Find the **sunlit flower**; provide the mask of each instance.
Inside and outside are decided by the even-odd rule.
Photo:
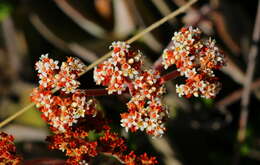
[[[172,46],[164,50],[162,63],[166,69],[172,65],[176,65],[177,69],[181,75],[186,77],[186,83],[181,85],[176,85],[176,91],[179,96],[184,96],[189,97],[193,96],[198,97],[212,98],[216,96],[220,89],[221,85],[217,80],[213,71],[215,69],[219,69],[225,65],[224,55],[215,44],[215,40],[210,39],[206,40],[201,39],[201,30],[190,27],[188,28],[182,28],[180,32],[174,33],[174,37],[172,39]]]
[[[94,72],[94,79],[96,83],[96,84],[100,85],[107,86],[108,93],[111,94],[115,92],[119,94],[126,90],[130,81],[138,76],[141,69],[142,62],[141,57],[141,53],[138,51],[131,50],[129,45],[123,42],[117,41],[119,42],[113,42],[111,46],[113,50],[111,57],[107,60],[95,67]]]

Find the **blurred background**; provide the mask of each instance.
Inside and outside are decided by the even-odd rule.
[[[158,158],[160,165],[217,165],[240,164],[253,165],[260,165],[260,87],[259,56],[255,58],[256,65],[252,83],[247,87],[251,92],[248,107],[249,112],[245,136],[238,145],[237,132],[242,129],[239,125],[241,108],[241,102],[248,64],[248,59],[252,46],[259,46],[259,42],[252,42],[252,37],[257,11],[258,0],[245,1],[241,0],[200,0],[184,13],[169,21],[131,45],[141,50],[146,57],[146,61],[151,64],[159,58],[163,50],[170,42],[174,32],[185,26],[199,27],[206,37],[211,37],[217,40],[217,44],[225,53],[228,62],[226,67],[217,73],[223,85],[221,92],[217,95],[216,99],[187,98],[179,98],[175,91],[175,85],[178,81],[167,82],[167,93],[163,99],[170,109],[170,118],[167,122],[167,134],[160,139],[153,139],[147,136],[143,132],[127,133],[120,127],[120,113],[126,111],[125,98],[114,96],[98,97],[100,105],[112,122],[113,127],[127,139],[130,148],[140,153],[145,152]],[[88,64],[94,61],[108,52],[108,48],[112,41],[121,40],[126,40],[161,18],[185,4],[187,0],[39,0],[0,0],[0,117],[1,121],[29,103],[29,96],[32,89],[37,86],[37,79],[34,64],[42,54],[49,53],[50,57],[60,60],[64,60],[68,56],[78,57]],[[40,119],[40,114],[36,109],[32,109],[0,130],[14,135],[16,139],[18,150],[27,160],[45,157],[63,159],[63,153],[56,151],[48,151],[45,139],[49,133],[47,125]],[[80,78],[81,88],[95,88],[91,71]],[[92,163],[98,165],[119,164],[114,159],[100,156]]]

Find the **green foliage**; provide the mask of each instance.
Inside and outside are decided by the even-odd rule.
[[[7,16],[9,16],[12,10],[12,8],[10,4],[2,2],[0,2],[0,22],[4,20]]]
[[[246,130],[246,138],[245,143],[242,144],[240,148],[240,152],[242,156],[243,155],[245,156],[249,154],[252,148],[252,144],[253,136],[254,135],[253,132],[252,128],[249,126]]]
[[[243,144],[240,149],[240,153],[243,155],[248,155],[250,151],[250,146],[247,144]]]
[[[214,99],[208,99],[202,98],[202,101],[207,108],[211,108],[214,104]]]
[[[88,138],[87,136],[88,140],[92,141],[96,141],[99,137],[103,135],[103,133],[96,133],[95,130],[92,130],[88,132]]]

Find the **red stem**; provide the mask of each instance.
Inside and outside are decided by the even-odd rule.
[[[172,79],[174,79],[179,76],[180,76],[180,73],[176,70],[175,70],[171,72],[163,76],[162,75],[163,83]]]
[[[108,95],[108,93],[106,89],[88,89],[90,90],[85,90],[85,92],[86,96],[101,96]]]
[[[162,57],[161,57],[157,59],[154,64],[153,67],[154,70],[161,72],[164,70],[164,66],[162,64]]]
[[[24,165],[36,165],[34,164],[41,165],[63,165],[67,162],[66,161],[58,159],[50,158],[38,158],[40,159],[27,160],[21,164]]]
[[[108,95],[108,93],[106,89],[88,89],[90,90],[85,90],[86,97],[87,96],[101,96]],[[162,83],[163,83],[172,79],[174,79],[180,75],[180,73],[176,70],[175,70],[163,76],[162,77],[162,81],[163,79]],[[127,90],[123,93],[129,93],[129,90]]]

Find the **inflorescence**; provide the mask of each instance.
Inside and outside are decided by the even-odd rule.
[[[210,39],[206,40],[201,40],[201,32],[198,28],[194,29],[191,27],[187,28],[182,28],[180,32],[175,32],[173,37],[171,45],[169,48],[165,49],[162,57],[163,61],[162,63],[166,69],[171,66],[175,65],[182,76],[185,76],[186,80],[186,84],[176,85],[176,90],[179,96],[184,96],[189,97],[193,96],[197,97],[199,96],[207,98],[212,98],[216,96],[220,89],[221,85],[218,80],[213,71],[215,69],[220,69],[225,64],[224,57],[223,53],[217,48],[215,44],[215,40]]]
[[[128,111],[129,112],[121,114],[121,126],[125,127],[126,131],[130,130],[134,132],[138,130],[146,130],[147,133],[154,136],[161,136],[165,130],[164,121],[167,116],[167,109],[161,102],[161,97],[165,92],[165,88],[160,73],[151,69],[147,70],[143,70],[142,67],[143,62],[141,52],[131,49],[129,45],[123,42],[117,42],[113,42],[111,47],[113,50],[111,57],[107,60],[97,66],[94,70],[94,79],[97,84],[101,84],[107,87],[108,93],[111,94],[115,92],[119,94],[123,93],[127,88],[131,96],[131,100],[127,103]]]
[[[16,165],[20,164],[21,159],[22,160],[21,156],[17,155],[16,150],[16,148],[13,141],[14,141],[14,137],[3,132],[0,132],[0,164],[7,165]]]
[[[176,90],[179,96],[212,98],[216,96],[221,86],[213,71],[219,69],[225,65],[224,56],[222,52],[216,47],[215,41],[211,39],[205,40],[201,39],[201,30],[190,28],[182,28],[180,32],[176,32],[173,37],[171,45],[164,50],[161,61],[158,66],[152,68],[162,68],[167,69],[174,65],[178,69],[164,76],[161,75],[161,71],[157,69],[143,69],[143,64],[142,53],[138,50],[134,50],[126,42],[113,42],[110,48],[113,50],[110,58],[97,66],[94,70],[94,80],[96,84],[106,86],[106,90],[104,94],[117,94],[128,93],[131,97],[127,104],[128,112],[121,113],[121,126],[133,132],[141,130],[154,137],[159,137],[163,135],[166,129],[165,122],[168,116],[168,110],[162,102],[162,97],[166,90],[164,85],[165,81],[175,78],[180,75],[186,77],[185,84],[176,85]],[[85,165],[94,157],[100,154],[114,156],[122,163],[130,165],[137,165],[141,164],[152,165],[158,163],[155,157],[148,157],[146,153],[138,156],[125,145],[125,140],[116,133],[112,132],[108,121],[100,111],[96,108],[97,101],[86,92],[87,90],[79,89],[80,83],[77,79],[84,70],[85,66],[79,59],[70,57],[59,66],[59,62],[52,59],[47,54],[41,56],[40,60],[36,64],[39,80],[39,87],[35,88],[31,95],[31,99],[42,113],[42,118],[50,125],[50,129],[54,134],[46,139],[50,142],[49,149],[58,149],[66,153],[67,158],[67,164],[78,165]],[[20,157],[16,155],[12,137],[1,132],[0,137],[1,143],[0,150],[1,154],[0,163],[4,162],[15,165],[20,161]],[[98,136],[94,140],[89,137],[90,131],[94,131]],[[93,97],[96,90],[92,90]]]
[[[42,113],[42,118],[47,121],[54,135],[47,138],[50,143],[49,148],[52,149],[58,149],[66,153],[69,158],[67,160],[67,164],[78,165],[85,164],[94,157],[100,154],[108,154],[117,158],[125,164],[133,165],[138,164],[145,164],[144,161],[147,164],[156,164],[157,160],[153,157],[149,158],[146,154],[138,156],[134,154],[134,152],[129,151],[125,145],[124,139],[119,137],[116,133],[112,133],[105,118],[98,111],[96,107],[96,100],[87,96],[86,90],[78,89],[80,83],[76,80],[85,68],[84,64],[76,58],[69,58],[59,66],[57,61],[55,61],[46,55],[42,55],[40,59],[36,64],[36,69],[38,72],[38,76],[40,80],[40,84],[38,88],[35,88],[31,95],[31,99]],[[100,135],[99,139],[89,140],[89,131],[94,131]],[[58,94],[52,92],[56,90],[59,90]]]
[[[42,55],[40,59],[36,64],[36,70],[38,71],[39,83],[39,87],[34,89],[31,95],[32,102],[35,102],[36,106],[42,113],[43,119],[47,121],[53,129],[57,131],[64,132],[68,129],[75,123],[77,123],[78,119],[86,115],[90,115],[95,116],[96,112],[95,105],[95,100],[86,97],[83,90],[76,89],[81,85],[76,79],[83,70],[85,65],[78,59],[72,58],[68,58],[67,61],[62,63],[60,67],[58,65],[58,61],[48,58],[48,55]],[[60,90],[60,95],[54,95],[52,90]]]

